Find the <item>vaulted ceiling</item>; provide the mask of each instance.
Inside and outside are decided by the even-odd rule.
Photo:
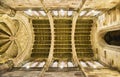
[[[3,13],[11,12],[10,9],[17,11],[21,11],[29,15],[30,16],[34,15],[33,14],[39,17],[42,15],[45,16],[46,14],[45,10],[44,12],[44,8],[45,8],[49,11],[53,12],[54,17],[57,13],[58,11],[58,16],[62,16],[62,18],[60,19],[55,19],[52,21],[54,24],[54,32],[51,32],[51,24],[49,23],[49,19],[46,15],[47,20],[43,19],[39,20],[34,19],[32,23],[34,29],[35,39],[31,57],[49,58],[48,57],[50,49],[51,41],[51,36],[53,36],[53,35],[49,33],[54,33],[54,44],[55,44],[53,57],[58,58],[64,57],[65,58],[71,58],[72,54],[73,48],[71,48],[72,44],[71,42],[72,38],[74,38],[73,41],[74,39],[76,49],[76,53],[78,57],[78,58],[85,57],[90,57],[90,58],[94,56],[91,45],[90,34],[91,29],[93,22],[92,20],[82,20],[78,18],[75,22],[71,19],[73,18],[67,19],[67,20],[63,18],[62,14],[63,12],[66,13],[67,16],[71,15],[71,16],[75,14],[70,12],[76,12],[79,10],[80,15],[78,16],[90,16],[89,14],[90,14],[94,13],[91,16],[98,16],[97,12],[98,13],[103,13],[108,10],[115,7],[115,6],[120,4],[120,0],[80,0],[0,0],[0,13],[5,12]],[[76,29],[74,30],[73,28],[74,26],[75,23]],[[73,36],[72,33],[74,32],[75,37],[72,37]],[[82,2],[86,1],[85,2],[85,3]],[[95,12],[97,14],[94,14]],[[83,5],[82,7],[80,6]],[[2,8],[2,12],[1,10]],[[86,14],[85,12],[86,10]],[[71,27],[72,25],[73,27]],[[73,29],[73,32],[72,30]],[[42,52],[43,51],[45,52]]]
[[[105,11],[115,7],[115,6],[120,4],[120,0],[4,0],[0,0],[0,13],[4,12],[5,13],[9,12],[9,8],[10,9],[17,11],[23,11],[31,16],[34,15],[39,16],[43,15],[44,17],[46,14],[44,10],[44,8],[53,12],[54,17],[58,12],[58,16],[66,16],[62,14],[66,13],[67,16],[71,15],[71,16],[75,13],[71,13],[71,11],[74,12],[79,10],[80,9],[81,9],[79,13],[80,13],[80,16],[91,16],[89,15],[94,16],[99,15],[96,13],[101,13],[105,12]],[[63,18],[61,20],[57,19],[56,18],[53,22],[55,25],[55,33],[56,31],[55,38],[55,44],[56,46],[54,50],[56,53],[54,54],[55,58],[60,57],[64,57],[66,58],[66,53],[69,55],[67,57],[71,57],[71,38],[70,40],[72,32],[71,29],[71,25],[74,25],[70,22],[74,22],[71,19],[67,20]],[[91,27],[93,22],[89,23],[87,23],[91,21],[84,20],[81,22],[82,21],[78,19],[76,23],[76,32],[75,37],[76,49],[78,57],[85,57],[89,55],[89,57],[93,57],[93,54],[90,43],[90,33]],[[46,20],[42,19],[40,20],[33,20],[34,22],[33,22],[34,32],[36,32],[35,37],[35,42],[33,48],[33,53],[32,55],[33,57],[37,55],[42,56],[38,54],[44,54],[43,57],[45,57],[45,55],[48,57],[50,47],[48,45],[48,49],[44,47],[43,48],[43,44],[50,43],[49,41],[51,40],[50,34],[49,33],[51,32],[46,33],[48,29],[49,32],[50,30],[50,23],[47,24],[46,21],[48,22],[49,22],[49,19]],[[65,56],[61,55],[58,54],[63,53],[65,54]],[[68,29],[68,33],[64,33],[67,31]],[[46,26],[45,25],[49,27],[45,28],[45,27]],[[43,53],[42,51],[47,51]],[[45,41],[40,41],[40,40],[44,40]],[[83,5],[83,6],[80,5],[84,4]],[[42,24],[42,20],[43,22],[43,24]],[[67,29],[64,28],[68,27],[67,28]],[[42,52],[37,52],[40,51]],[[83,2],[85,1],[85,3]],[[57,24],[56,22],[57,20]],[[40,21],[41,23],[39,23]],[[62,23],[62,27],[61,25]],[[40,24],[41,26],[39,26]],[[61,31],[62,29],[62,33]],[[81,32],[81,36],[80,34]],[[62,43],[62,47],[61,45]],[[42,44],[42,48],[41,46]],[[68,50],[67,48],[68,46]],[[64,50],[65,52],[63,52]],[[1,10],[2,8],[2,11]],[[81,45],[78,45],[79,44]],[[80,48],[81,47],[83,48]],[[39,49],[40,48],[42,49]],[[62,48],[64,49],[61,49]]]
[[[82,0],[42,0],[46,7],[47,8],[51,9],[52,8],[71,8],[76,10],[77,9],[78,9]],[[40,0],[1,0],[1,2],[2,2],[13,8],[17,9],[16,10],[28,8],[38,8],[42,7],[41,2]],[[113,7],[117,4],[118,4],[119,1],[120,3],[120,0],[86,0],[84,7],[81,9],[109,9]]]

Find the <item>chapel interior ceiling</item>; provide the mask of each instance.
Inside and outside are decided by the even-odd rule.
[[[52,15],[57,16],[62,16],[62,17],[66,16],[70,16],[74,15],[74,12],[81,8],[80,16],[97,16],[101,14],[110,9],[111,9],[120,4],[120,0],[86,0],[84,5],[81,7],[81,2],[84,0],[1,0],[0,0],[1,4],[0,2],[0,13],[3,11],[5,11],[5,14],[11,7],[12,11],[13,9],[16,11],[21,11],[25,13],[30,16],[36,16],[38,17],[43,16],[47,16],[44,10],[43,11],[43,6],[42,4],[44,4],[46,9],[51,11]],[[72,46],[71,41],[73,39],[70,39],[72,32],[72,20],[70,19],[65,20],[67,19],[61,18],[63,19],[56,19],[53,21],[55,25],[54,27],[55,29],[55,45],[54,51],[56,51],[53,57],[58,58],[64,57],[65,58],[71,58],[72,55],[71,50],[72,52],[71,44]],[[49,19],[47,17],[46,19],[36,20],[38,19],[33,19],[32,24],[34,29],[35,35],[35,40],[32,52],[32,57],[48,58],[49,53],[50,49],[51,39],[51,34],[49,34],[51,30],[50,27]],[[77,22],[76,23],[75,39],[76,49],[78,58],[84,57],[88,57],[93,58],[94,54],[92,50],[90,38],[90,33],[93,22],[92,20],[82,20],[78,18]],[[40,40],[44,40],[45,41],[40,41]],[[1,9],[3,9],[5,10],[2,10],[1,12]],[[40,25],[42,26],[37,26]],[[60,26],[63,25],[65,26]],[[45,45],[48,44],[47,46]],[[83,51],[85,52],[80,52]],[[40,2],[42,1],[42,3]],[[79,43],[78,41],[79,39]],[[62,43],[62,47],[61,45]],[[5,9],[4,8],[7,8]],[[39,23],[40,22],[42,23]],[[80,34],[82,35],[79,35]],[[63,52],[64,51],[66,52]]]
[[[77,9],[78,9],[82,0],[42,0],[43,2],[44,5],[45,3],[46,8],[50,8],[48,9],[55,8],[71,8],[76,10]],[[40,0],[1,0],[1,2],[2,2],[13,8],[15,8],[17,10],[21,9],[24,8],[22,9],[29,8],[38,8],[42,7],[41,2]],[[109,9],[113,7],[119,3],[120,1],[118,0],[86,0],[86,1],[82,9]]]

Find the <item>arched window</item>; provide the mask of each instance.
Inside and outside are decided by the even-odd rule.
[[[43,67],[45,65],[45,61],[41,62],[40,62],[38,66],[39,67]]]
[[[31,62],[33,63],[29,66],[32,67],[36,67],[38,63],[39,62]]]
[[[73,63],[72,62],[68,62],[68,67],[74,67]]]
[[[110,31],[105,34],[104,39],[105,40],[107,44],[112,45],[120,46],[120,30],[115,30],[117,31]]]
[[[58,67],[58,62],[56,60],[54,63],[53,61],[52,67]]]
[[[82,67],[88,67],[88,66],[85,62],[81,61],[80,60],[80,65],[81,63]]]
[[[67,65],[63,60],[61,63],[60,61],[59,67],[62,68],[67,67]]]

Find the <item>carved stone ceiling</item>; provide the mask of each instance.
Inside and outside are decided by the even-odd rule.
[[[81,1],[83,0],[43,0],[43,2],[47,8],[71,8],[76,10],[79,6]],[[113,7],[119,3],[120,1],[120,0],[87,0],[83,8],[81,9],[108,9]],[[15,9],[20,8],[24,8],[22,9],[27,8],[38,8],[42,7],[41,4],[40,0],[0,0],[1,1],[13,8],[17,8]]]

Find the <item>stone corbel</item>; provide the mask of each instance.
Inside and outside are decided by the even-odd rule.
[[[2,14],[6,14],[10,16],[11,17],[15,16],[16,12],[15,9],[12,8],[2,2],[0,2],[0,13]]]

